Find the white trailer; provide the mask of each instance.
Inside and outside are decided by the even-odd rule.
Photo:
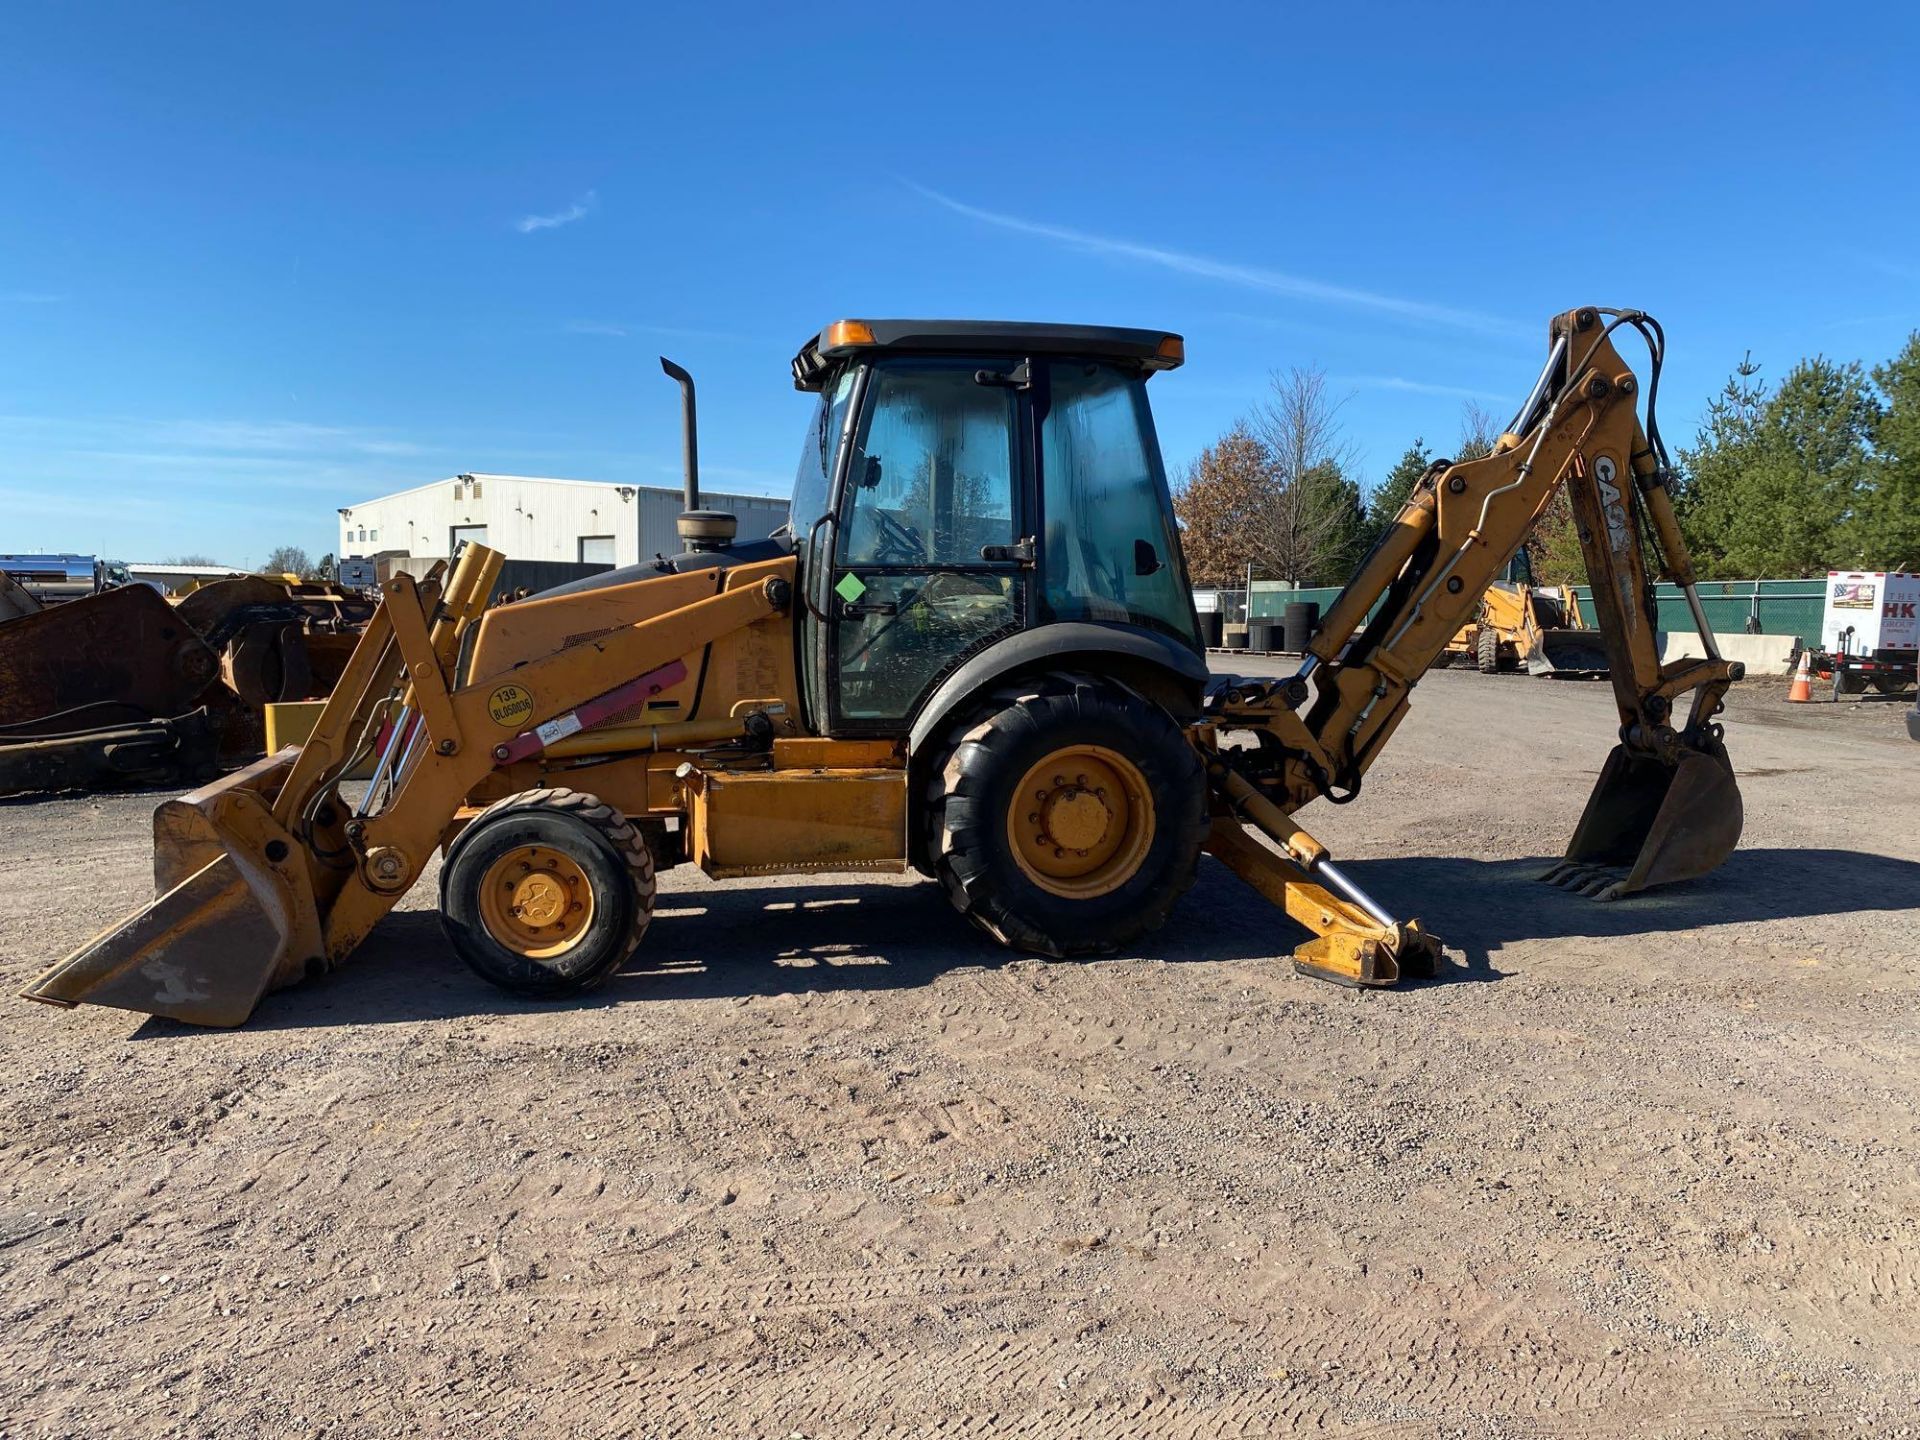
[[[1832,676],[1835,693],[1859,694],[1870,686],[1890,695],[1915,683],[1920,650],[1920,572],[1828,572],[1821,633],[1821,651],[1814,657],[1817,669]]]

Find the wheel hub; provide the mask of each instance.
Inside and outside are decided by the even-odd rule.
[[[1110,828],[1112,816],[1102,795],[1074,784],[1052,792],[1042,804],[1039,831],[1058,848],[1085,850],[1098,844]]]
[[[556,924],[568,909],[569,899],[564,886],[547,873],[537,872],[525,877],[515,885],[510,911],[534,927]]]
[[[491,936],[509,950],[533,958],[550,958],[571,948],[586,931],[593,917],[592,885],[585,871],[570,857],[542,846],[527,845],[509,851],[494,862],[483,879],[480,892],[482,917]]]
[[[1013,856],[1026,875],[1051,893],[1070,898],[1090,898],[1116,890],[1136,873],[1151,844],[1155,824],[1151,793],[1139,769],[1121,754],[1095,745],[1070,745],[1057,750],[1029,769],[1010,800],[1007,821]]]

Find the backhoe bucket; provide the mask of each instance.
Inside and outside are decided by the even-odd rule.
[[[1541,630],[1527,655],[1526,664],[1529,673],[1536,676],[1546,675],[1564,678],[1598,678],[1608,676],[1610,663],[1599,631],[1567,628]]]
[[[308,957],[319,954],[317,905],[301,851],[273,820],[269,804],[299,753],[290,749],[161,806],[155,812],[155,898],[40,976],[22,995],[67,1008],[85,1002],[164,1016],[199,1025],[231,1026],[243,1023],[264,993],[302,978]]]
[[[1612,749],[1561,863],[1541,878],[1602,900],[1705,874],[1718,867],[1736,847],[1743,825],[1743,805],[1732,767],[1722,748],[1686,751],[1676,765],[1622,746]]]

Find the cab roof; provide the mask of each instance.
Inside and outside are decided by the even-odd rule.
[[[836,320],[806,341],[791,364],[797,390],[819,391],[827,375],[843,361],[864,353],[941,354],[1079,357],[1130,363],[1149,373],[1176,368],[1184,361],[1184,338],[1172,332],[1130,328],[1022,322],[921,319]]]

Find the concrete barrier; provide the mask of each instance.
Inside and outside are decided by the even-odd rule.
[[[1791,673],[1793,658],[1802,642],[1798,636],[1771,634],[1722,633],[1715,636],[1723,658],[1742,662],[1751,675],[1783,675]],[[1705,651],[1696,632],[1659,632],[1661,660],[1667,662],[1681,658],[1704,658]]]

